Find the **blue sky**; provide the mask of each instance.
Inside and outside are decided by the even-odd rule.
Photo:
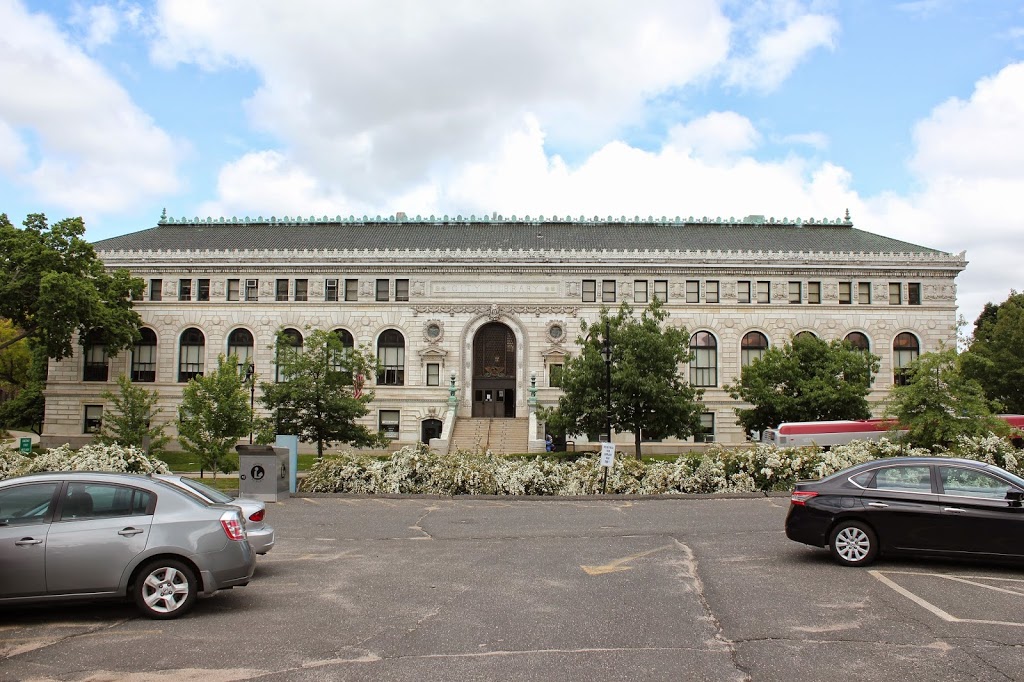
[[[970,321],[986,301],[1000,301],[1022,285],[1016,258],[1024,243],[1019,197],[1024,196],[1024,0],[805,0],[519,1],[258,1],[75,2],[0,0],[0,210],[19,222],[29,212],[86,217],[89,238],[98,239],[153,226],[165,206],[172,216],[463,214],[597,215],[839,217],[849,208],[856,227],[956,253],[966,250],[970,265],[958,279],[958,303]]]

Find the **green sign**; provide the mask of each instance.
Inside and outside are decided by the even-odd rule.
[[[19,449],[21,453],[30,453],[32,448],[32,443],[31,438],[24,437],[20,439]]]

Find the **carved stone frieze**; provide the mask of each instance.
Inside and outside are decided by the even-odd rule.
[[[453,315],[459,313],[495,315],[499,317],[503,315],[520,314],[548,315],[557,314],[565,314],[577,317],[579,306],[562,306],[515,304],[466,304],[464,305],[446,305],[414,306],[413,311],[417,314],[424,314],[437,313]]]
[[[955,300],[956,293],[956,289],[955,285],[949,284],[925,284],[924,289],[923,298],[927,300],[933,300],[950,301]]]

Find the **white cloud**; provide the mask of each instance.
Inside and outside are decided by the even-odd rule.
[[[593,148],[624,122],[633,121],[647,97],[708,77],[727,54],[730,23],[713,0],[662,0],[640,3],[545,2],[423,2],[266,3],[256,12],[249,1],[235,0],[214,3],[162,2],[157,9],[162,38],[153,47],[154,58],[167,65],[188,61],[212,70],[239,66],[256,69],[263,83],[246,105],[254,126],[277,137],[295,161],[365,201],[377,201],[409,188],[439,168],[483,159],[527,115],[535,115],[543,123],[549,142]]]
[[[103,68],[70,43],[47,16],[29,13],[20,3],[0,2],[0,25],[4,26],[4,38],[0,43],[0,79],[6,91],[21,96],[0,98],[0,123],[17,137],[13,144],[21,147],[17,162],[30,166],[18,177],[40,201],[52,203],[78,213],[88,214],[122,210],[178,188],[176,145],[129,96]],[[18,130],[31,130],[32,138],[23,137]]]
[[[17,132],[0,119],[0,171],[13,175],[18,168],[24,164],[27,158],[27,148]]]
[[[99,47],[110,43],[119,30],[119,20],[117,12],[111,6],[102,4],[86,7],[76,2],[72,7],[69,22],[74,25],[83,27],[84,31],[83,43],[87,50],[94,50]]]
[[[733,112],[713,112],[684,125],[676,126],[669,130],[668,136],[669,144],[678,149],[688,150],[697,156],[713,162],[727,159],[741,152],[747,152],[756,147],[760,139],[760,135],[749,120]]]
[[[833,49],[839,30],[839,22],[831,15],[810,13],[794,2],[753,3],[739,23],[736,53],[727,66],[727,82],[740,87],[765,92],[775,90],[812,51],[822,48]],[[745,54],[744,43],[749,43]]]

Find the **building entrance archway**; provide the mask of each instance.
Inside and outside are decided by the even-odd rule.
[[[516,339],[513,331],[501,322],[490,322],[479,329],[474,337],[473,356],[472,416],[484,418],[515,418]]]

